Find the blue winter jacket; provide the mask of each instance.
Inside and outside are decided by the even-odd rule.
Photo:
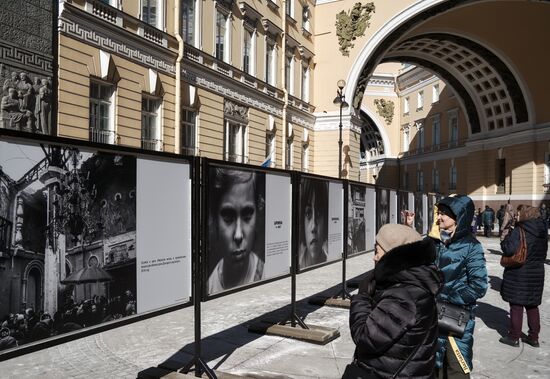
[[[444,198],[437,204],[443,204],[449,207],[457,217],[457,227],[451,239],[445,243],[435,238],[437,254],[436,264],[444,275],[444,283],[438,298],[459,305],[465,305],[472,309],[476,308],[476,300],[484,296],[488,287],[488,278],[483,248],[471,232],[470,226],[473,219],[475,208],[471,199],[463,194],[458,196]],[[467,324],[465,333],[461,339],[455,337],[456,342],[468,365],[472,370],[473,340],[473,334],[475,326],[475,319],[471,319]],[[438,349],[436,355],[436,367],[441,368],[445,354],[447,336],[440,335],[438,342]]]

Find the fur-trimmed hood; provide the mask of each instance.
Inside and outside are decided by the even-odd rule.
[[[425,289],[435,295],[439,292],[442,281],[441,273],[434,264],[436,257],[436,251],[434,242],[430,238],[426,238],[420,241],[399,246],[387,252],[376,265],[374,271],[374,278],[376,282],[376,288],[385,288],[400,283],[414,285]]]

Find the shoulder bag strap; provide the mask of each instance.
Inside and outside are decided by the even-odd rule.
[[[403,369],[409,362],[416,353],[420,347],[420,346],[424,345],[427,340],[430,333],[429,331],[427,332],[422,342],[418,345],[417,345],[413,351],[408,357],[400,366],[396,372],[395,372],[391,378],[391,379],[395,379]]]

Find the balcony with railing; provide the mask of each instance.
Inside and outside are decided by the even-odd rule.
[[[90,140],[91,142],[95,142],[107,144],[115,144],[116,138],[116,134],[114,131],[110,130],[103,130],[95,128],[90,128]]]
[[[163,31],[148,23],[124,12],[121,5],[121,1],[117,0],[114,6],[100,0],[85,0],[84,5],[84,11],[93,15],[111,24],[115,25],[128,31],[132,31],[140,36],[161,46],[168,47],[168,40],[171,39],[175,44],[176,42],[175,37],[171,36]],[[71,9],[83,8],[66,3],[64,7],[75,7]]]
[[[282,101],[284,100],[284,95],[283,91],[251,75],[244,72],[227,63],[220,60],[213,56],[190,45],[186,44],[184,50],[184,57],[187,60],[208,68],[225,76],[232,79],[245,84],[247,87],[251,87],[272,97]],[[302,106],[302,109],[311,109],[311,106]],[[301,100],[297,99],[297,103],[301,103]]]
[[[141,145],[142,149],[146,150],[155,151],[162,151],[162,141],[157,139],[142,139],[141,141]]]

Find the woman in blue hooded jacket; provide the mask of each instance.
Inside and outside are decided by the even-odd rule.
[[[429,235],[435,240],[437,253],[436,264],[444,275],[444,281],[442,289],[438,296],[439,300],[445,301],[458,305],[463,305],[472,310],[475,308],[477,300],[485,295],[488,285],[486,265],[483,248],[471,232],[471,225],[475,209],[473,202],[468,196],[462,195],[443,198],[437,205],[437,224]],[[438,339],[438,348],[436,354],[436,375],[440,378],[469,378],[472,367],[473,347],[473,336],[475,325],[475,319],[471,318],[467,323],[465,332],[462,338],[440,335]],[[451,339],[453,339],[461,353],[457,355],[451,347]]]

